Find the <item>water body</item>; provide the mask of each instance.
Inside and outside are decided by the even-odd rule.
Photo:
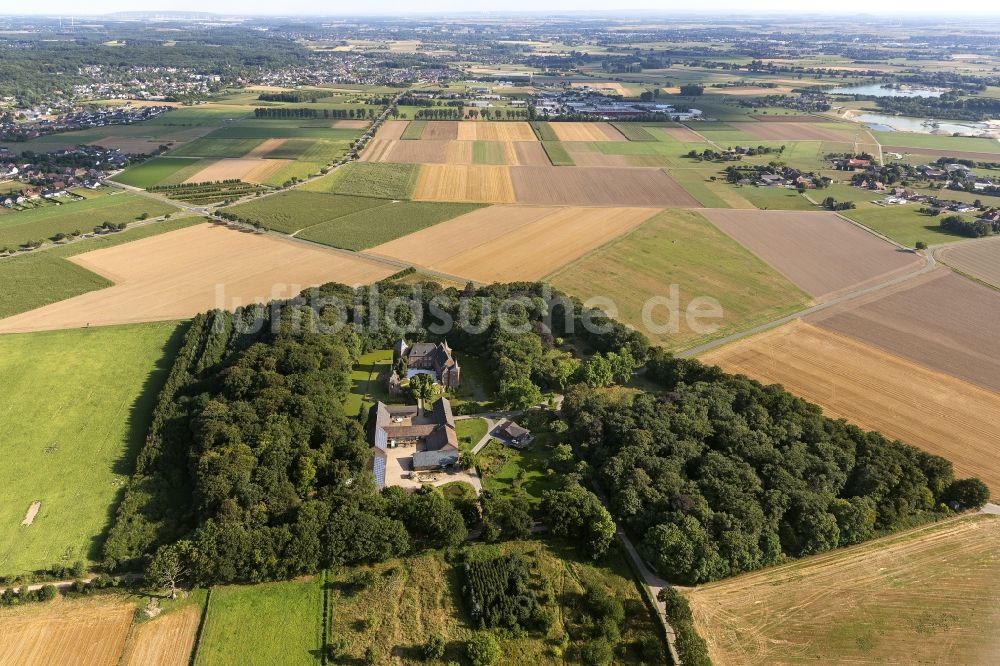
[[[836,88],[826,91],[827,94],[838,95],[862,95],[884,97],[940,97],[944,91],[927,88],[909,87],[905,89],[894,88],[879,84],[867,84],[863,85],[851,86]]]
[[[959,134],[971,136],[979,136],[984,135],[988,128],[987,123],[967,121],[935,121],[933,125],[929,124],[931,119],[900,116],[876,113],[861,113],[853,116],[853,120],[864,124],[871,129],[878,131],[900,131],[924,133],[943,132],[950,134]]]

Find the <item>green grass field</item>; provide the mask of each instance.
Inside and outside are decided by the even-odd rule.
[[[661,213],[624,237],[565,267],[547,278],[557,288],[584,299],[599,295],[611,298],[618,306],[618,318],[671,349],[682,349],[789,314],[805,306],[809,298],[786,279],[695,212],[674,210]],[[717,330],[700,332],[687,324],[686,308],[697,296],[717,299],[723,313],[722,319],[706,319],[703,323],[718,326]],[[679,316],[675,326],[670,326],[668,306],[658,306],[652,313],[653,323],[667,330],[647,330],[641,314],[646,301],[653,296],[671,299],[671,285],[677,285]]]
[[[260,144],[268,137],[256,138],[201,138],[184,145],[170,152],[169,156],[184,157],[223,158],[241,158]]]
[[[299,233],[297,237],[340,248],[354,250],[367,249],[464,214],[481,207],[477,204],[464,204],[429,202],[390,202],[380,200],[384,205],[366,208],[357,212],[312,226]]]
[[[538,139],[543,142],[554,141],[559,142],[559,137],[548,122],[540,121],[532,121],[530,124]]]
[[[504,147],[502,143],[493,141],[475,141],[473,144],[473,161],[475,164],[494,165],[502,165],[506,163]]]
[[[484,489],[500,495],[524,492],[533,503],[540,503],[542,493],[547,490],[557,489],[561,487],[561,479],[547,474],[551,452],[552,439],[542,433],[535,433],[535,440],[527,449],[519,450],[507,447],[495,440],[490,442],[479,454],[480,466]]]
[[[551,141],[547,140],[541,142],[544,150],[546,154],[553,166],[575,166],[575,162],[561,142],[557,141]]]
[[[805,210],[814,211],[820,209],[793,189],[774,187],[743,186],[736,189],[739,194],[759,209],[778,210]],[[818,194],[814,192],[810,194],[815,198]],[[826,196],[820,196],[819,201]]]
[[[612,123],[612,125],[630,141],[648,142],[653,141],[657,141],[657,138],[650,133],[641,124],[624,122],[622,123]]]
[[[134,194],[118,193],[113,195],[82,201],[74,201],[0,216],[0,247],[16,247],[28,241],[47,239],[59,233],[70,234],[76,231],[91,233],[94,227],[106,222],[114,224],[135,222],[142,214],[154,217],[179,211],[174,206]]]
[[[403,200],[411,198],[419,173],[420,165],[412,164],[352,162],[326,177],[309,183],[301,188],[307,191],[327,192],[344,195],[371,197],[383,199]]]
[[[209,666],[239,664],[243,666],[270,666],[277,664],[292,666],[315,666],[321,663],[323,612],[323,592],[321,576],[310,579],[245,586],[226,586],[213,588],[194,662],[195,666]]]
[[[177,184],[171,182],[179,171],[187,171],[194,167],[200,170],[207,162],[200,160],[159,157],[127,169],[113,178],[113,180],[128,185],[145,189],[156,185],[167,184]],[[193,171],[190,175],[198,171]]]
[[[352,214],[365,209],[388,204],[388,200],[327,194],[297,188],[224,209],[243,218],[258,221],[270,229],[286,233],[293,233],[336,218]]]
[[[487,433],[487,424],[485,420],[478,418],[472,418],[470,419],[461,419],[456,421],[456,433],[459,439],[459,445],[461,449],[470,449],[476,445]]]
[[[362,131],[351,129],[337,129],[326,127],[291,126],[281,123],[273,123],[267,125],[257,126],[249,124],[231,125],[216,131],[204,139],[210,141],[243,139],[241,140],[257,139],[261,140],[273,138],[306,138],[351,141],[361,136]],[[301,124],[310,122],[302,119]]]
[[[872,229],[881,234],[888,237],[905,246],[913,248],[918,240],[931,244],[959,239],[960,237],[942,230],[939,225],[941,217],[933,217],[920,214],[916,206],[910,205],[875,207],[843,211],[841,214]]]
[[[144,441],[152,407],[180,341],[182,327],[174,322],[0,336],[0,422],[5,424],[0,446],[5,482],[0,485],[0,574],[17,574],[58,564],[70,565],[79,560],[89,564],[99,560],[102,541],[139,445]],[[34,501],[42,502],[32,525],[20,525]]]
[[[910,147],[916,149],[923,148],[937,150],[947,150],[994,153],[1000,158],[1000,143],[993,139],[973,137],[958,137],[907,132],[871,132],[882,145]]]
[[[703,206],[709,208],[728,208],[732,207],[726,200],[727,193],[722,188],[733,188],[723,181],[710,181],[708,174],[712,172],[693,169],[674,169],[669,171],[670,176],[676,181]]]
[[[418,140],[421,138],[428,121],[424,120],[416,120],[407,124],[400,138],[403,140]]]
[[[285,140],[282,144],[267,154],[267,159],[286,159],[320,163],[328,163],[337,161],[347,153],[350,142],[320,139],[298,138],[291,138]]]
[[[196,107],[185,107],[172,110],[143,123],[145,125],[188,126],[198,127],[219,125],[225,121],[248,118],[251,112],[251,108],[240,108],[232,106],[221,107],[204,105]]]
[[[360,357],[352,369],[351,378],[351,387],[345,406],[345,414],[353,415],[371,406],[375,400],[388,400],[387,390],[376,381],[380,374],[391,370],[393,355],[392,350],[376,350]]]

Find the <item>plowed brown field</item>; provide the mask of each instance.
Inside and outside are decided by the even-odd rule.
[[[396,271],[394,267],[378,264],[359,255],[355,257],[291,241],[204,224],[73,257],[70,261],[115,281],[114,286],[62,301],[0,321],[0,333],[58,329],[187,318],[212,308],[232,309],[238,306],[292,296],[308,287],[333,281],[356,285],[376,281]]]
[[[937,270],[889,289],[836,306],[808,317],[809,322],[862,340],[936,370],[979,385],[989,390],[1000,392],[1000,356],[996,352],[997,333],[1000,329],[1000,293],[946,270]]]
[[[331,127],[341,129],[367,129],[372,122],[368,120],[337,120],[332,123]]]
[[[413,196],[413,200],[464,202],[502,203],[513,203],[515,199],[509,168],[502,166],[475,166],[446,164],[448,165],[428,165],[421,168]]]
[[[626,137],[608,123],[598,122],[553,122],[549,124],[553,129],[560,141],[627,141]]]
[[[837,550],[685,591],[692,607],[698,632],[707,642],[712,663],[745,666],[820,664],[909,666],[913,664],[958,664],[983,666],[1000,663],[1000,611],[1000,521],[994,516],[971,516],[926,526],[850,548]]]
[[[822,212],[740,210],[712,209],[703,211],[704,216],[729,235],[760,257],[802,289],[818,300],[824,300],[844,291],[882,282],[897,274],[918,269],[923,263],[922,259],[891,244],[832,213]]]
[[[492,141],[536,141],[537,139],[529,124],[525,122],[477,122],[473,121],[457,123],[457,139],[469,141],[477,140]]]
[[[541,144],[536,141],[530,142],[518,141],[512,143],[518,164],[528,166],[550,166],[551,164]]]
[[[561,208],[522,206],[494,206],[448,221],[375,248],[371,252],[377,255],[389,256],[416,262],[432,269],[484,282],[538,279],[640,225],[658,211],[653,208]]]
[[[428,121],[421,136],[421,140],[454,140],[458,139],[458,131],[459,121]]]
[[[959,476],[978,476],[990,486],[994,494],[1000,493],[1000,411],[1000,395],[886,352],[853,338],[798,321],[769,332],[737,342],[702,356],[702,362],[719,365],[728,372],[745,374],[766,384],[780,383],[789,391],[821,406],[828,416],[846,419],[864,428],[877,431],[951,460]]]
[[[393,143],[391,150],[381,161],[400,163],[446,163],[450,142],[446,141],[406,140],[401,140]]]
[[[700,207],[699,203],[663,171],[657,169],[582,167],[512,167],[510,171],[518,203],[545,205],[611,206]]]
[[[995,237],[944,248],[938,252],[938,258],[944,262],[965,274],[994,286],[1000,288],[1000,241],[1000,237]]]
[[[89,666],[117,666],[131,624],[135,606],[119,598],[100,597],[86,600],[65,600],[60,598],[50,602],[0,609],[0,664],[12,665],[79,664]]]
[[[122,666],[188,666],[194,645],[201,613],[198,606],[191,605],[136,626],[132,634]]]

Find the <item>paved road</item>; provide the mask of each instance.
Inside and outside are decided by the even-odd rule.
[[[28,585],[28,591],[36,591],[47,585],[54,585],[59,591],[64,591],[73,586],[76,580],[62,580],[60,581],[46,581]],[[144,577],[142,573],[125,573],[117,576],[124,582],[128,582],[140,580]],[[96,574],[80,578],[81,581],[88,583],[96,578]],[[7,589],[0,586],[0,595]],[[20,586],[12,586],[13,589],[20,590]]]

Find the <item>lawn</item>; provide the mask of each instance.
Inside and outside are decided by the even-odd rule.
[[[451,203],[399,201],[390,203],[382,201],[387,205],[371,207],[312,226],[299,233],[298,237],[335,247],[358,251],[370,248],[475,210],[482,206],[477,204],[455,204]]]
[[[304,190],[384,199],[405,200],[411,197],[418,177],[420,165],[411,164],[352,162],[326,177],[317,180],[304,186]]]
[[[178,347],[183,327],[175,322],[162,323],[0,336],[0,423],[5,424],[0,444],[0,459],[4,459],[4,483],[0,485],[0,574],[15,574],[48,567],[56,563],[71,565],[78,560],[90,564],[99,560],[102,541],[122,488],[132,469],[134,456],[145,437],[152,407]],[[42,502],[32,525],[20,525],[33,502]]]
[[[200,222],[201,218],[188,217],[143,226],[112,234],[96,237],[68,245],[0,259],[0,284],[4,285],[0,292],[0,319],[111,285],[111,281],[65,260],[65,257],[119,244],[178,229]]]
[[[329,589],[329,636],[343,643],[342,658],[334,663],[362,663],[367,648],[373,648],[376,662],[412,665],[425,663],[419,649],[431,634],[440,634],[447,644],[444,660],[429,663],[465,663],[465,643],[478,632],[472,625],[462,591],[464,579],[460,564],[450,564],[443,552],[429,552],[368,567],[345,568],[331,573]],[[547,603],[556,621],[545,634],[536,631],[516,637],[508,632],[496,632],[502,654],[497,666],[528,664],[559,666],[568,662],[562,651],[552,648],[566,642],[567,655],[576,654],[588,635],[576,622],[574,610],[580,602],[585,584],[602,588],[624,604],[626,620],[622,632],[622,652],[616,653],[614,663],[664,665],[666,649],[659,636],[655,621],[644,602],[624,558],[616,548],[599,564],[570,548],[536,540],[507,542],[498,545],[470,544],[463,549],[466,560],[482,560],[516,552],[528,558],[537,584],[551,587],[553,599]],[[357,573],[364,571],[375,573],[372,582],[358,585]]]
[[[245,586],[223,586],[212,590],[194,661],[195,666],[239,664],[243,666],[269,666],[276,664],[291,666],[315,666],[320,664],[323,629],[323,584],[320,576],[309,579]]]
[[[583,299],[599,296],[610,298],[617,307],[619,319],[634,326],[657,342],[676,351],[780,317],[804,307],[809,298],[785,278],[695,212],[675,210],[661,213],[628,234],[547,277],[557,288]],[[705,319],[701,323],[718,327],[700,332],[690,325],[685,312],[696,297],[715,298],[723,312],[720,319]],[[655,330],[644,325],[642,311],[647,302],[655,296],[661,303],[650,311]],[[670,309],[678,313],[677,320],[670,322]],[[676,290],[676,307],[672,293]]]
[[[942,522],[849,548],[844,548],[684,591],[690,602],[699,632],[708,642],[713,663],[759,665],[856,663],[860,664],[995,664],[1000,656],[998,603],[1000,599],[1000,519],[981,515]]]
[[[456,421],[456,433],[459,439],[459,445],[461,449],[470,449],[476,445],[487,433],[487,425],[486,421],[480,418],[470,418],[468,419],[461,419]]]
[[[939,225],[941,217],[935,217],[919,214],[917,205],[883,206],[843,211],[841,214],[872,229],[877,232],[907,247],[913,248],[918,240],[931,244],[955,240],[961,237],[942,230]]]
[[[542,141],[541,143],[546,154],[553,166],[575,166],[575,162],[561,142],[557,141]]]
[[[380,374],[391,371],[393,356],[392,350],[378,350],[361,356],[352,369],[351,378],[351,387],[345,407],[345,413],[351,415],[360,413],[363,408],[368,408],[377,400],[388,401],[388,396],[385,387],[378,384],[377,380]]]
[[[81,201],[69,201],[60,205],[52,205],[0,216],[0,248],[6,247],[15,248],[29,241],[47,239],[59,233],[70,234],[76,231],[91,233],[94,227],[106,222],[114,224],[135,222],[144,214],[154,217],[179,211],[174,206],[142,196],[125,193],[117,194]]]
[[[535,429],[533,443],[525,449],[517,449],[506,446],[497,440],[493,440],[479,452],[478,468],[481,474],[484,489],[502,495],[523,491],[534,504],[540,502],[543,491],[562,488],[562,474],[548,474],[551,465],[550,460],[553,448],[565,439],[550,432],[541,432]]]
[[[258,221],[270,229],[286,233],[293,233],[339,217],[346,216],[368,208],[387,205],[387,200],[327,194],[297,188],[224,209],[242,218]]]
[[[145,189],[153,186],[162,184],[180,171],[193,166],[202,164],[199,160],[159,157],[127,169],[114,177],[115,181],[128,185]]]

